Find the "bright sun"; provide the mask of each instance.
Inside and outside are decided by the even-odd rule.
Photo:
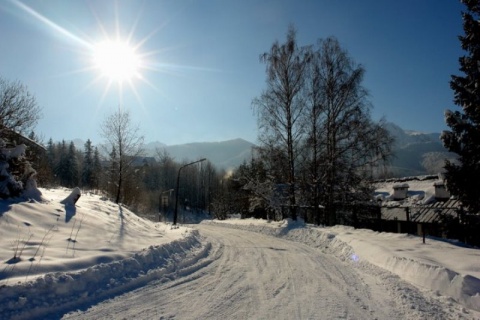
[[[126,81],[130,81],[135,77],[140,77],[139,71],[141,67],[141,62],[140,58],[136,53],[134,48],[128,44],[118,41],[113,41],[109,40],[100,43],[95,46],[94,55],[94,66],[99,69],[101,75],[107,77],[111,81],[121,82]]]

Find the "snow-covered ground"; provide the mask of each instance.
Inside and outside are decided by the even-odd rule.
[[[195,253],[194,259],[200,259],[202,247],[195,232],[185,227],[173,229],[165,224],[156,223],[140,218],[127,209],[97,195],[83,194],[75,205],[65,205],[60,203],[69,196],[70,190],[61,189],[41,190],[45,202],[31,201],[24,202],[0,201],[0,319],[42,317],[47,314],[56,313],[84,304],[89,303],[138,286],[169,273],[182,263],[191,263],[190,256]]]
[[[480,319],[480,251],[428,238],[424,245],[421,238],[403,234],[380,233],[340,226],[329,228],[315,227],[292,221],[270,222],[249,219],[206,222],[176,229],[166,224],[150,222],[138,217],[127,209],[93,194],[83,194],[75,206],[60,203],[70,194],[68,190],[61,189],[41,190],[46,201],[9,202],[0,200],[0,319],[65,318],[127,318],[134,316],[144,319],[173,317],[180,318],[265,318],[290,319],[294,318],[399,319]]]

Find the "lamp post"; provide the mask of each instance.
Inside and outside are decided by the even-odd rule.
[[[173,219],[173,225],[176,225],[177,221],[178,200],[179,190],[180,174],[181,170],[186,167],[192,165],[206,160],[206,158],[204,158],[187,164],[179,168],[177,177],[176,190],[176,195],[175,193],[176,198],[175,203],[175,207]]]

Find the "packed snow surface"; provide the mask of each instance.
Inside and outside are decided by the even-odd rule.
[[[181,319],[480,319],[480,252],[476,249],[461,247],[451,243],[428,239],[424,245],[421,238],[404,234],[381,233],[340,226],[330,228],[316,227],[288,220],[278,222],[232,219],[174,228],[170,225],[143,220],[124,207],[92,194],[82,194],[76,205],[60,203],[69,196],[70,190],[57,189],[51,190],[41,189],[45,201],[0,201],[0,319],[115,319],[119,318],[156,319],[176,318]]]

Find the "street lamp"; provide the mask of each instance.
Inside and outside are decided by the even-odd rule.
[[[206,160],[206,158],[204,158],[187,164],[179,168],[177,177],[176,190],[176,195],[175,193],[176,198],[175,205],[175,209],[173,219],[173,225],[176,225],[177,221],[178,200],[179,190],[180,174],[181,170],[186,167],[192,165]]]

